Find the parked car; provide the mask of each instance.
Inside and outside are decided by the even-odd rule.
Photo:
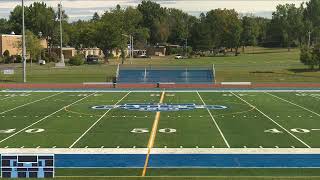
[[[183,56],[179,54],[175,56],[175,59],[183,59]]]
[[[86,59],[86,62],[89,64],[97,64],[99,60],[99,56],[95,55],[88,55]]]
[[[46,63],[46,61],[44,60],[39,60],[39,65],[45,65]]]
[[[141,58],[147,58],[149,57],[145,54],[142,54],[137,57]]]

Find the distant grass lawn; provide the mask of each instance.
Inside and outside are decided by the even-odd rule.
[[[308,68],[299,62],[299,49],[292,49],[289,53],[287,49],[257,48],[249,47],[240,56],[209,57],[179,60],[175,60],[172,56],[161,58],[156,57],[151,59],[134,59],[132,62],[132,66],[137,65],[155,66],[160,65],[185,66],[210,65],[215,64],[217,77],[216,78],[218,82],[229,81],[227,82],[234,81],[267,82],[320,82],[320,71],[312,72],[307,69]],[[63,69],[58,69],[54,68],[54,64],[49,64],[42,67],[34,63],[32,67],[28,64],[27,73],[28,71],[28,82],[33,83],[71,83],[94,82],[103,82],[112,80],[116,73],[117,65],[121,61],[114,59],[112,59],[109,64],[74,66],[68,66]],[[0,83],[10,83],[21,82],[22,78],[21,73],[22,69],[20,64],[15,64],[16,68],[16,74],[12,77],[4,77],[3,73],[0,76]],[[0,65],[1,69],[2,69],[11,65]],[[128,58],[124,64],[131,64]]]

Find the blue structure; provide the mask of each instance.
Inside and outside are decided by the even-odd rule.
[[[192,83],[213,83],[215,78],[214,75],[214,71],[213,67],[211,68],[197,67],[199,68],[193,67],[194,68],[186,67],[159,67],[155,68],[149,67],[144,67],[140,68],[134,67],[119,67],[117,75],[117,83],[187,83],[185,84]]]
[[[153,168],[320,168],[320,154],[151,154],[148,167]],[[144,167],[146,155],[144,154],[97,154],[87,155],[83,154],[75,155],[62,155],[55,155],[56,168],[66,168],[70,167],[81,168],[140,168]]]
[[[35,155],[2,155],[1,158],[1,177],[4,178],[53,178],[54,176],[54,156],[52,155],[43,155],[39,156]]]
[[[1,178],[50,178],[54,177],[54,170],[58,168],[64,169],[65,168],[123,168],[143,168],[146,160],[146,154],[57,154],[53,155],[43,155],[39,156],[23,155],[3,155],[1,158]],[[150,157],[148,167],[151,168],[320,168],[320,154],[151,154]]]

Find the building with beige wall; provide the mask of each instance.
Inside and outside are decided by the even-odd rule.
[[[3,55],[3,53],[7,50],[9,51],[10,55],[21,55],[22,53],[21,46],[20,48],[22,36],[16,35],[8,35],[2,34],[4,35],[0,35],[0,54]]]
[[[21,43],[22,41],[22,35],[16,35],[0,34],[0,54],[3,55],[3,53],[7,50],[9,51],[10,55],[21,55],[22,53]],[[40,43],[43,48],[47,48],[48,46],[47,40],[43,39],[40,42]]]

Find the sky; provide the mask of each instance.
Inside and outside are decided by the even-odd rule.
[[[302,2],[305,2],[305,0],[152,0],[158,3],[163,7],[180,9],[192,15],[198,16],[202,12],[207,12],[212,9],[223,8],[230,9],[234,9],[242,14],[252,14],[258,16],[264,17],[271,18],[273,12],[278,4],[287,4],[285,3],[295,4],[299,7]],[[115,7],[118,3],[123,7],[132,6],[136,6],[142,0],[62,0],[62,4],[68,15],[70,21],[74,21],[80,19],[90,19],[95,12],[101,14],[105,11]],[[0,0],[0,18],[8,18],[10,12],[16,5],[21,4],[21,0]],[[37,0],[37,2],[46,2],[50,6],[56,8],[60,0]],[[25,0],[26,4],[28,5],[36,1],[34,0]]]

